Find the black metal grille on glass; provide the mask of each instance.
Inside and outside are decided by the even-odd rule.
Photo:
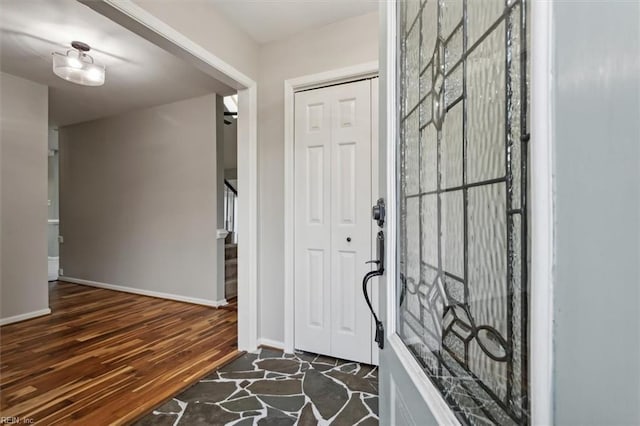
[[[398,333],[462,422],[469,424],[529,424],[527,338],[528,328],[527,185],[528,117],[527,0],[407,0],[399,3],[399,22],[398,33],[401,56],[399,75],[400,144],[398,154],[400,170],[400,261]]]

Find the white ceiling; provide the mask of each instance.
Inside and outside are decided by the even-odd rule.
[[[61,126],[117,114],[132,110],[175,101],[214,92],[226,95],[233,93],[230,88],[167,52],[127,30],[78,2],[69,0],[0,0],[0,69],[5,72],[49,86],[49,100],[50,124]],[[63,80],[53,75],[51,51],[67,51],[72,40],[79,40],[92,45],[91,54],[96,61],[106,66],[106,81],[103,87],[84,87]]]
[[[386,0],[208,0],[215,4],[217,9],[237,26],[241,28],[260,44],[283,39],[308,29],[314,28],[377,10],[380,2]]]

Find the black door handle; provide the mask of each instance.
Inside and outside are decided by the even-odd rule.
[[[383,231],[379,231],[377,235],[377,248],[378,260],[372,260],[365,263],[374,263],[377,265],[377,269],[369,272],[365,275],[362,283],[365,300],[374,318],[376,326],[375,339],[380,349],[384,349],[384,328],[382,323],[379,319],[372,305],[368,292],[368,283],[373,277],[384,275],[384,235]]]

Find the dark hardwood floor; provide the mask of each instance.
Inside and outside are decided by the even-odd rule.
[[[62,282],[50,283],[50,299],[51,315],[0,327],[0,416],[32,419],[39,424],[75,424],[92,425],[127,424],[214,369],[237,356],[237,307],[235,303],[219,309],[95,288]]]

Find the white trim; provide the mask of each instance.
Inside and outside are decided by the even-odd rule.
[[[531,270],[530,293],[530,367],[531,413],[532,425],[551,425],[553,421],[553,294],[554,236],[553,175],[554,164],[553,157],[552,70],[553,64],[552,58],[553,44],[552,5],[546,1],[533,1],[531,5],[531,65],[531,132],[534,142],[530,144],[531,196]]]
[[[79,1],[140,36],[192,64],[227,85],[238,90],[239,115],[238,122],[238,156],[244,160],[239,164],[238,173],[239,190],[238,203],[239,210],[238,218],[239,236],[238,261],[242,266],[238,272],[238,350],[251,351],[257,349],[258,275],[258,248],[259,244],[257,222],[258,209],[257,152],[257,83],[228,63],[190,39],[130,0],[79,0]]]
[[[49,224],[58,224],[60,223],[59,219],[48,219],[47,222]]]
[[[294,92],[315,88],[378,76],[378,60],[353,66],[300,77],[284,81],[284,117],[285,121],[284,134],[284,180],[285,184],[284,203],[284,256],[285,260],[284,271],[284,347],[286,352],[290,353],[294,351],[294,326],[295,307],[294,284],[294,229],[295,225],[294,166]]]
[[[229,233],[230,232],[225,229],[217,229],[217,239],[225,239]]]
[[[284,342],[280,341],[272,340],[273,339],[260,338],[258,341],[258,345],[261,346],[265,346],[285,351],[287,353],[293,353],[285,350],[285,346]]]
[[[0,319],[0,326],[2,326],[31,319],[42,316],[51,314],[51,309],[47,308],[45,309],[39,310],[17,315],[10,317]]]
[[[388,341],[390,348],[395,354],[401,363],[416,388],[428,406],[430,411],[433,415],[440,425],[460,425],[460,423],[439,390],[426,376],[423,369],[413,356],[397,334],[394,333],[388,337]]]
[[[59,281],[61,281],[116,291],[170,300],[207,306],[216,308],[222,306],[227,305],[227,301],[223,299],[216,301],[173,294],[141,289],[130,287],[99,282],[95,281],[63,276],[59,276]]]

